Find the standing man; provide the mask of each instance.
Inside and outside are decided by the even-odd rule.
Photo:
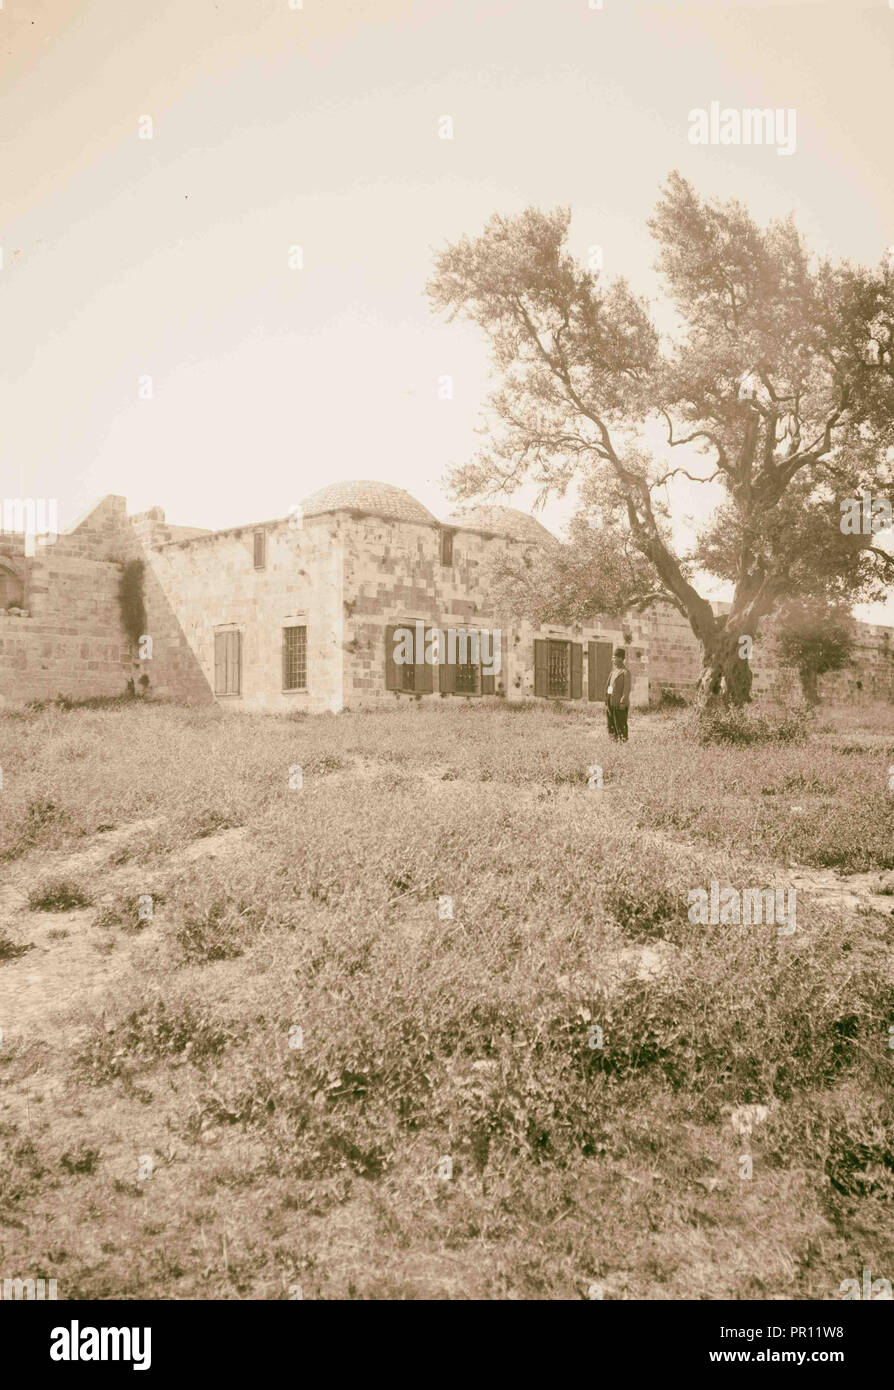
[[[613,669],[610,675],[606,692],[606,707],[608,731],[611,738],[615,741],[628,741],[628,715],[631,684],[631,675],[625,664],[626,650],[622,648],[615,648],[613,655]]]

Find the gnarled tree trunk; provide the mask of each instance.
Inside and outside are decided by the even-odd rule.
[[[698,703],[704,705],[720,703],[741,706],[747,704],[751,696],[752,676],[751,661],[740,653],[742,634],[722,629],[713,639],[703,641],[703,664],[698,683]]]

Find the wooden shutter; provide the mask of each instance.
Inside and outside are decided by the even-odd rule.
[[[227,657],[227,694],[241,694],[241,679],[242,653],[241,644],[242,636],[241,632],[235,631],[228,634],[229,639]]]
[[[496,679],[495,674],[485,674],[484,667],[484,662],[479,665],[479,689],[482,696],[495,695],[495,683]],[[492,634],[488,633],[490,639],[488,648],[492,660],[494,653],[494,647]],[[492,664],[491,660],[488,664]]]
[[[613,648],[611,642],[596,641],[588,643],[588,699],[595,701],[605,701],[607,684],[611,670],[612,652]]]
[[[226,694],[226,645],[227,633],[217,632],[214,639],[214,688],[215,694]]]
[[[582,644],[573,642],[570,645],[570,699],[582,699]]]
[[[433,692],[433,666],[423,660],[415,665],[415,692],[423,694]],[[416,654],[424,656],[432,632],[432,628],[426,628],[424,632],[423,652]]]
[[[439,667],[439,688],[442,693],[447,694],[455,693],[456,669],[455,664],[447,664],[446,659],[446,650],[440,653],[442,661]]]
[[[401,673],[394,659],[396,625],[390,625],[385,627],[385,690],[398,690],[402,689]]]
[[[548,693],[548,644],[546,640],[536,639],[534,643],[534,695],[546,697]]]
[[[221,695],[242,694],[242,633],[238,631],[228,630],[215,633],[215,676],[214,683],[215,693]]]

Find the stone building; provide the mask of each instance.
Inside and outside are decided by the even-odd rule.
[[[0,534],[0,700],[119,695],[133,679],[160,695],[186,702],[216,702],[228,709],[328,711],[450,698],[602,700],[614,645],[627,647],[634,705],[645,705],[661,685],[690,690],[698,675],[698,649],[686,622],[671,608],[619,620],[596,615],[588,626],[535,628],[496,609],[488,592],[488,565],[502,549],[523,557],[558,542],[536,519],[516,509],[483,505],[441,521],[404,490],[374,481],[327,485],[305,501],[298,514],[218,531],[168,525],[160,508],[128,517],[124,498],[107,496],[68,532],[27,556],[22,536]],[[140,561],[145,632],[127,635],[119,599],[122,573],[132,561]],[[434,665],[418,652],[414,661],[394,661],[398,629],[416,631],[432,653],[432,630],[460,635],[454,654],[445,641]],[[864,656],[879,690],[891,682],[890,629],[875,629],[868,632]],[[482,651],[462,651],[462,633],[484,634]],[[499,634],[499,667],[494,670],[487,660],[492,634]],[[770,666],[756,672],[758,689],[776,679]]]
[[[0,697],[14,700],[121,693],[128,680],[146,678],[153,693],[191,702],[213,701],[231,709],[330,711],[444,697],[598,699],[607,680],[612,648],[633,635],[618,620],[596,619],[585,628],[550,627],[536,633],[527,623],[512,623],[488,600],[486,564],[499,547],[523,554],[557,541],[535,518],[510,508],[482,507],[441,522],[405,490],[372,481],[326,486],[305,501],[298,515],[213,532],[168,525],[160,508],[128,517],[124,498],[108,496],[68,532],[27,559],[22,537],[0,537]],[[118,596],[122,570],[132,560],[141,560],[146,637],[151,638],[151,655],[138,659],[139,646],[124,631]],[[394,663],[395,630],[418,625],[424,639],[436,628],[459,635],[454,660],[421,661]],[[634,702],[648,702],[643,645],[628,640]],[[499,633],[499,669],[489,673],[486,656],[493,633]],[[462,650],[463,633],[486,634],[482,651]]]

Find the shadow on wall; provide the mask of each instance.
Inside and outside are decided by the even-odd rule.
[[[151,556],[143,562],[141,597],[145,613],[145,635],[152,637],[152,657],[147,659],[139,659],[140,642],[132,644],[133,662],[133,678],[138,689],[143,688],[144,677],[149,683],[148,689],[153,693],[190,704],[213,704],[215,700],[211,684],[185,634],[174,609],[152,568]]]

